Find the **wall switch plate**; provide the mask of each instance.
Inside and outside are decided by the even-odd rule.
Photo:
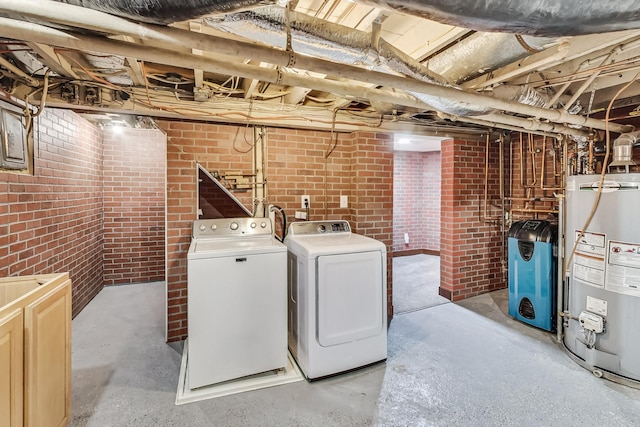
[[[301,208],[304,209],[310,208],[310,196],[308,195],[302,195],[301,198]]]
[[[341,195],[340,198],[340,208],[348,208],[348,196],[346,195]]]

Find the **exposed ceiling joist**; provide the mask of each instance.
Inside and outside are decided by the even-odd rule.
[[[43,62],[53,71],[62,76],[76,79],[80,78],[77,73],[73,70],[72,66],[65,58],[58,55],[52,47],[45,44],[32,42],[28,42],[27,45],[42,58]]]

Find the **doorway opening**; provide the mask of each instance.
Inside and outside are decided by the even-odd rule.
[[[418,310],[449,302],[449,300],[439,295],[440,277],[440,215],[441,193],[441,160],[440,143],[443,138],[408,135],[396,135],[394,142],[394,194],[393,217],[393,305],[395,314],[401,314]]]

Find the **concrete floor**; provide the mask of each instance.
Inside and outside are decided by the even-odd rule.
[[[640,417],[640,391],[599,379],[573,363],[555,342],[553,336],[506,317],[507,293],[502,291],[469,299],[459,304],[448,303],[396,316],[389,329],[389,349],[387,362],[348,374],[311,383],[305,381],[179,406],[174,406],[181,355],[181,344],[164,344],[164,283],[149,283],[105,288],[73,321],[72,426],[191,426],[532,426],[565,425],[636,426]]]
[[[400,314],[422,309],[449,302],[450,301],[439,295],[438,290],[440,283],[440,257],[431,255],[421,254],[416,255],[393,257],[393,299],[394,313]]]

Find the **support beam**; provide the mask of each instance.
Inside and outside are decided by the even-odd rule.
[[[73,69],[71,64],[64,58],[57,54],[51,46],[45,44],[30,42],[26,43],[35,53],[41,57],[43,62],[53,71],[62,77],[66,77],[74,79],[78,79],[80,78]]]
[[[521,60],[492,71],[490,79],[485,75],[478,77],[463,84],[464,89],[482,89],[520,76],[524,76],[532,71],[543,71],[559,65],[564,62],[580,58],[634,39],[640,36],[640,30],[629,30],[603,34],[588,35],[572,37],[558,46],[550,48]]]

